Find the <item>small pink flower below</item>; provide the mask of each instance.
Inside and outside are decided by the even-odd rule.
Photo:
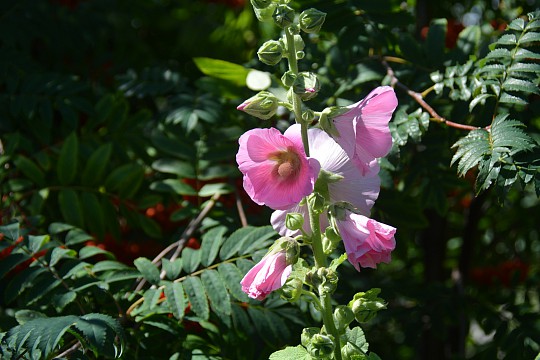
[[[391,253],[394,249],[396,244],[394,236],[396,231],[394,227],[381,223],[362,215],[356,214],[346,210],[343,219],[336,219],[337,228],[343,240],[348,259],[355,268],[360,272],[360,267],[376,268],[378,263],[383,262],[388,264],[391,260]]]
[[[241,281],[242,291],[246,293],[250,297],[257,300],[264,300],[269,293],[282,287],[285,283],[292,270],[292,265],[286,263],[286,251],[280,251],[268,254],[247,273]]]

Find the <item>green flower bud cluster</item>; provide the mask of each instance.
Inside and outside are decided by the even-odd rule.
[[[330,294],[334,292],[337,286],[338,279],[338,275],[333,269],[322,267],[315,269],[311,270],[306,273],[305,280],[306,284],[310,285],[318,291],[319,295]]]
[[[303,287],[303,283],[301,279],[294,277],[289,277],[286,283],[282,286],[281,291],[281,298],[287,301],[291,302],[295,302],[299,299],[302,294]]]
[[[301,336],[301,343],[307,350],[312,359],[331,359],[335,346],[334,337],[328,334],[322,333],[319,328],[313,327],[303,329]]]
[[[315,97],[318,93],[320,89],[320,83],[315,73],[309,72],[300,72],[297,76],[292,85],[292,91],[297,95],[304,101],[309,100]]]
[[[381,290],[378,288],[374,288],[364,292],[360,292],[354,295],[354,298],[350,301],[348,305],[354,314],[357,321],[361,323],[366,322],[374,318],[378,311],[386,309],[386,304],[383,299],[379,298],[378,295]]]
[[[290,1],[284,0],[250,0],[257,18],[258,20],[263,22],[274,21],[279,26],[283,28],[293,25],[295,20],[295,11],[286,4]],[[326,14],[316,9],[310,8],[301,13],[298,18],[298,27],[303,31],[307,33],[318,33],[320,30],[325,20]]]
[[[326,202],[325,198],[321,194],[317,192],[313,192],[313,193],[309,195],[307,199],[308,203],[308,204],[312,210],[319,214],[323,213],[325,209]]]

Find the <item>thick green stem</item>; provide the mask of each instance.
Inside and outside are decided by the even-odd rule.
[[[311,227],[312,235],[311,239],[313,252],[315,261],[315,266],[319,268],[327,266],[327,257],[323,249],[319,215],[312,207],[306,199]],[[336,346],[333,357],[337,360],[341,360],[341,349],[339,335],[335,326],[332,314],[331,294],[324,294],[320,296],[321,310],[325,327],[328,333],[334,337]],[[309,156],[308,125],[302,118],[302,101],[299,96],[295,94],[291,91],[291,98],[294,115],[297,123],[301,124],[301,133],[304,149],[307,156]],[[298,67],[294,37],[290,27],[286,27],[285,32],[287,47],[287,57],[289,65],[289,70],[296,75],[298,74]]]
[[[335,346],[334,353],[334,360],[341,360],[341,347],[339,334],[337,330],[333,318],[332,313],[331,294],[326,294],[321,296],[323,321],[327,332],[334,337]]]

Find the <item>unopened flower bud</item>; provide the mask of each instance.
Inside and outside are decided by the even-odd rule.
[[[310,344],[307,347],[308,352],[313,358],[318,359],[330,359],[333,353],[335,346],[334,339],[332,335],[326,334],[319,334],[321,333],[312,335]]]
[[[304,223],[304,218],[302,214],[292,212],[294,213],[287,213],[285,221],[285,224],[288,229],[293,231],[301,229]]]
[[[326,294],[330,294],[334,292],[337,286],[338,277],[335,271],[329,268],[322,267],[315,270],[311,270],[306,273],[305,278],[305,282],[318,290],[319,295]]]
[[[282,83],[287,87],[291,87],[293,84],[297,76],[293,72],[289,70],[284,73],[281,78]]]
[[[278,5],[273,14],[273,18],[275,23],[279,26],[283,28],[284,28],[290,25],[294,22],[295,14],[294,10],[290,7],[287,5],[282,4]]]
[[[284,52],[283,46],[281,42],[276,40],[267,41],[258,49],[257,54],[260,61],[268,65],[274,65],[278,64],[283,57],[283,50]]]
[[[303,51],[297,51],[296,54],[296,59],[299,60],[303,59],[305,56],[305,52]]]
[[[294,34],[294,39],[295,49],[296,51],[300,51],[304,50],[305,46],[305,44],[301,35],[296,34],[295,36]]]
[[[299,23],[301,30],[307,33],[318,33],[320,30],[325,20],[326,14],[325,13],[313,8],[311,8],[302,12],[299,17]]]
[[[324,233],[322,237],[322,240],[323,250],[325,254],[329,255],[336,249],[338,244],[340,243],[342,239],[341,238],[332,227],[328,227]]]
[[[307,199],[309,205],[312,210],[319,214],[320,214],[324,211],[325,207],[325,199],[322,195],[317,192],[313,192],[315,193],[310,194]]]
[[[381,310],[386,309],[386,305],[383,299],[382,299],[377,296],[381,290],[377,288],[373,288],[366,292],[362,292],[355,294],[353,300],[350,301],[348,305],[354,313],[355,317],[358,322],[366,322],[374,318],[378,311]]]
[[[307,110],[302,111],[301,117],[304,122],[309,124],[310,123],[314,120],[315,116],[315,115],[314,111],[310,109],[305,109]]]
[[[308,100],[314,98],[317,94],[320,89],[320,85],[319,81],[317,77],[314,73],[310,72],[302,72],[298,74],[292,88],[294,93],[298,95],[302,100]]]
[[[308,347],[311,341],[312,337],[320,332],[320,329],[315,327],[308,327],[310,328],[305,328],[302,330],[301,337],[301,343],[304,347]]]
[[[281,289],[281,297],[285,300],[290,302],[294,302],[298,300],[302,294],[302,290],[303,284],[301,280],[297,278],[290,277]]]
[[[272,16],[276,8],[277,4],[270,0],[251,0],[252,5],[256,16],[259,21],[264,22],[270,21],[273,19]]]
[[[262,91],[240,104],[237,109],[264,120],[271,118],[276,112],[278,108],[279,100],[271,93],[266,91]]]
[[[344,305],[338,305],[334,311],[333,316],[334,322],[339,332],[344,332],[348,325],[356,318],[353,312],[348,306]]]

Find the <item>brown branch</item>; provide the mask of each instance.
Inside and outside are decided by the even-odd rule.
[[[426,111],[431,115],[431,119],[436,122],[441,123],[454,128],[471,131],[472,130],[477,130],[482,128],[469,125],[453,122],[443,117],[436,112],[424,99],[422,94],[414,91],[410,89],[405,85],[399,81],[394,72],[386,60],[382,60],[382,64],[386,67],[387,73],[391,80],[391,85],[394,87],[398,87],[406,92],[410,96]]]

